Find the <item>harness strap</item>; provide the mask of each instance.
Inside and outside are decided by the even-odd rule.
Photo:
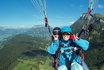
[[[83,55],[82,51],[79,52],[81,56],[82,57],[81,62],[83,62],[85,58],[84,53]]]
[[[54,60],[55,62],[54,61],[55,68],[58,68],[59,64],[58,65],[58,60],[61,53],[63,55],[66,61],[66,66],[68,69],[69,70],[70,70],[71,63],[72,63],[75,57],[76,51],[76,50],[80,50],[82,48],[76,47],[78,48],[74,47],[74,48],[61,51],[60,52],[61,47],[65,48],[67,48],[63,46],[65,45],[62,45],[61,41],[59,41],[59,46],[56,52]],[[69,51],[73,51],[71,56],[72,56],[70,60],[69,59],[65,53],[66,52],[71,52]],[[77,55],[79,55],[78,53]],[[72,41],[72,43],[73,43],[73,42]],[[69,45],[68,44],[68,46],[69,46]],[[84,59],[83,58],[83,60],[84,60]]]
[[[75,57],[74,54],[76,53],[73,51],[71,59],[69,60],[65,53],[62,53],[66,60],[66,66],[68,69],[69,70],[70,70],[71,63],[72,63]]]

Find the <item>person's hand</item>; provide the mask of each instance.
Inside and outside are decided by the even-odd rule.
[[[78,34],[78,32],[75,36],[74,34],[74,39],[77,40],[79,39]]]
[[[59,35],[52,35],[54,39],[52,40],[58,40],[59,39]]]

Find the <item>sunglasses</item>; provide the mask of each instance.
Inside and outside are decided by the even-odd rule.
[[[70,35],[70,33],[69,32],[66,32],[62,33],[62,35]]]
[[[59,33],[53,33],[53,35],[59,35]]]

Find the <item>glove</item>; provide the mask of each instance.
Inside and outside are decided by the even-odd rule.
[[[70,39],[75,39],[75,35],[71,34],[70,37]]]
[[[78,34],[75,35],[73,34],[70,35],[70,40],[74,40],[73,41],[80,39],[78,37]]]

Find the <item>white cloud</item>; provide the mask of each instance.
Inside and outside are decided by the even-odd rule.
[[[40,21],[36,22],[39,24],[44,24],[46,23],[42,21],[38,22]]]
[[[104,8],[104,5],[99,4],[98,7],[99,8]]]
[[[16,27],[18,28],[31,28],[33,26],[21,25],[19,26]]]
[[[72,21],[68,23],[70,26],[76,21]]]
[[[17,28],[15,29],[20,28],[31,28],[33,26],[22,25],[18,26],[8,25],[0,25],[0,27],[11,28]]]

